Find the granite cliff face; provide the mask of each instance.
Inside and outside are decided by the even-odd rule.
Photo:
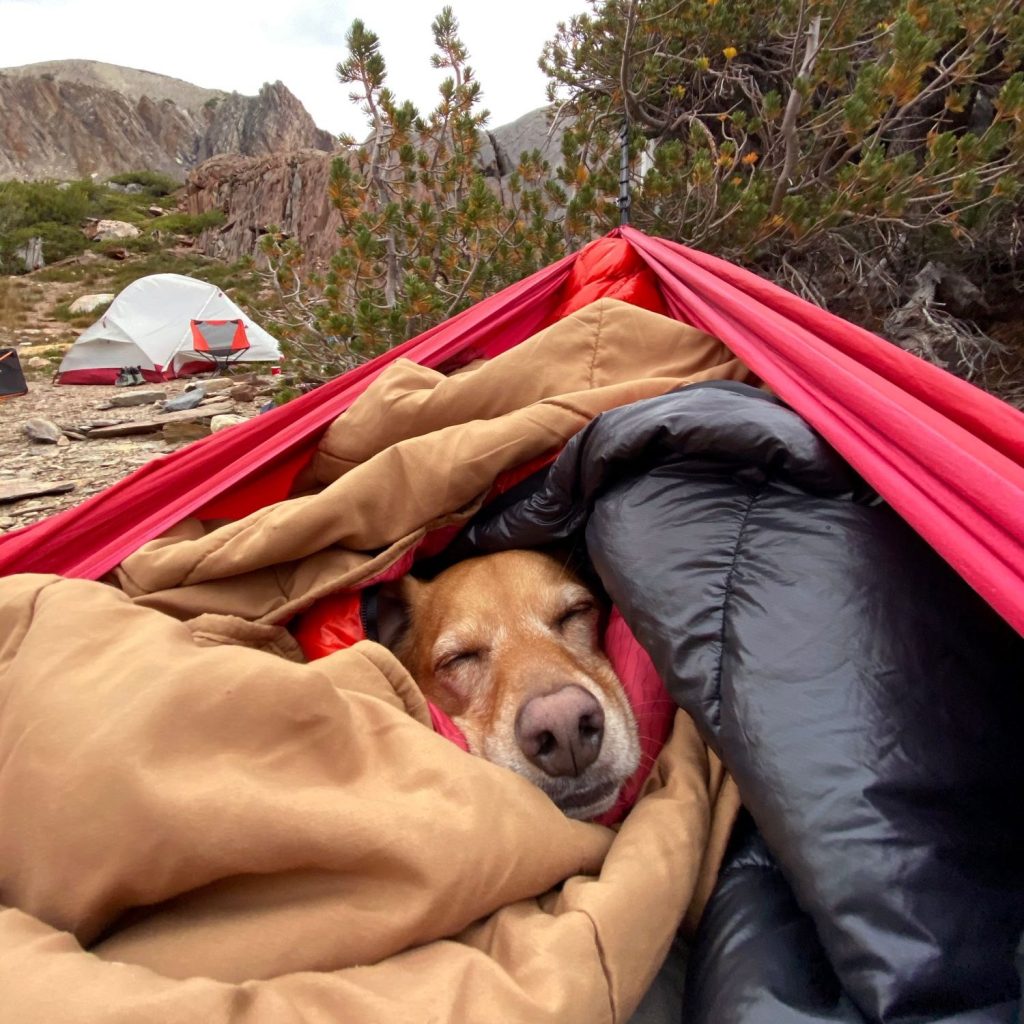
[[[313,149],[328,152],[333,148],[333,136],[317,128],[304,108],[282,83],[265,84],[256,97],[205,89],[161,75],[89,61],[59,61],[0,70],[0,179],[70,179],[142,169],[159,171],[181,180],[200,163],[216,154],[231,153],[255,157],[288,150]]]
[[[336,233],[341,221],[329,200],[327,189],[333,157],[329,154],[308,149],[252,158],[225,155],[209,159],[189,175],[186,192],[186,210],[193,215],[217,209],[224,212],[226,221],[217,228],[203,232],[195,247],[206,255],[231,261],[257,253],[261,236],[273,225],[300,241],[308,257],[314,260],[326,259],[334,250]]]
[[[272,225],[298,241],[312,261],[327,260],[337,248],[335,238],[341,221],[329,200],[327,188],[334,154],[308,150],[276,153],[262,157],[219,156],[206,162],[189,175],[186,185],[187,211],[194,215],[217,209],[226,215],[221,226],[207,231],[197,240],[197,248],[206,255],[231,260],[258,253],[259,238]],[[502,179],[512,171],[522,152],[537,148],[554,167],[560,162],[561,131],[549,132],[545,107],[483,134],[480,153],[481,169],[501,194]]]

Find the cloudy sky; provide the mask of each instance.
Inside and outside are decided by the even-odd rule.
[[[0,67],[71,58],[92,59],[162,73],[206,87],[255,94],[263,82],[280,79],[298,96],[321,128],[361,135],[365,121],[334,74],[337,63],[345,57],[344,36],[353,19],[360,18],[380,37],[390,85],[400,97],[412,99],[422,110],[431,108],[441,74],[429,66],[433,43],[429,25],[444,4],[412,0],[183,0],[152,6],[128,0],[0,0]],[[587,0],[514,0],[505,8],[478,0],[450,0],[484,94],[484,106],[492,112],[491,126],[501,125],[544,103],[545,78],[535,64],[544,42],[553,36],[558,22],[588,9]]]

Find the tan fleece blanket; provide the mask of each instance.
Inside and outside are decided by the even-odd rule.
[[[711,885],[738,802],[733,785],[682,714],[642,797],[618,832],[567,819],[536,789],[510,772],[465,754],[430,730],[426,704],[404,669],[381,647],[367,642],[306,665],[285,627],[288,617],[322,594],[381,572],[436,526],[465,521],[499,473],[556,448],[598,412],[703,377],[743,378],[744,371],[714,339],[634,307],[602,300],[486,365],[448,377],[400,362],[329,429],[304,483],[311,491],[215,530],[188,522],[125,560],[115,586],[38,576],[9,577],[0,587],[0,1021],[418,1021],[597,1022],[626,1020],[656,973],[683,916],[696,917]]]

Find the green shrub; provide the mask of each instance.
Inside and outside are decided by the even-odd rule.
[[[53,181],[33,182],[9,181],[0,183],[0,235],[6,231],[41,223],[52,223],[76,226],[89,216],[96,200],[98,189],[94,182],[82,181],[59,183]]]
[[[643,230],[705,248],[788,281],[795,265],[811,292],[827,268],[833,276],[819,294],[834,296],[838,287],[854,293],[883,274],[897,278],[933,257],[979,263],[1003,260],[1024,229],[1020,199],[1024,184],[1024,18],[1020,4],[998,0],[879,0],[849,4],[805,3],[795,0],[608,0],[560,27],[541,60],[550,80],[549,97],[575,118],[565,138],[561,177],[568,194],[565,231],[570,242],[584,241],[618,222],[619,130],[629,118],[634,188],[631,220]]]
[[[167,196],[182,188],[181,183],[167,175],[158,172],[142,170],[122,173],[113,176],[106,180],[117,184],[124,185],[137,184],[143,186],[146,195],[157,197]]]
[[[192,215],[185,213],[172,213],[151,221],[148,226],[151,231],[159,231],[196,237],[206,229],[219,226],[225,222],[225,214],[220,209],[208,211],[197,215]]]
[[[32,239],[37,237],[42,239],[43,256],[46,263],[52,263],[84,251],[89,243],[80,229],[72,226],[51,222],[40,222],[5,234],[0,245],[0,270],[7,273],[19,273],[25,269],[20,259],[15,254]]]
[[[158,240],[149,235],[143,234],[136,238],[108,239],[96,243],[95,250],[104,255],[121,250],[132,253],[152,253],[160,251],[160,244]]]

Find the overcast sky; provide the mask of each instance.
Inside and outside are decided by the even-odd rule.
[[[264,81],[280,80],[301,100],[319,126],[333,132],[364,133],[365,120],[348,98],[348,88],[337,81],[335,67],[345,56],[344,36],[353,19],[360,18],[380,37],[390,85],[401,99],[412,99],[423,111],[433,106],[441,73],[430,68],[429,57],[434,48],[429,25],[444,4],[411,0],[181,0],[152,6],[133,0],[0,0],[0,68],[69,57],[96,60],[162,73],[206,87],[255,94]],[[585,0],[516,0],[504,7],[479,0],[451,0],[482,91],[484,106],[491,111],[491,126],[501,125],[544,103],[545,80],[536,63],[544,42],[553,36],[558,22],[589,8]]]

